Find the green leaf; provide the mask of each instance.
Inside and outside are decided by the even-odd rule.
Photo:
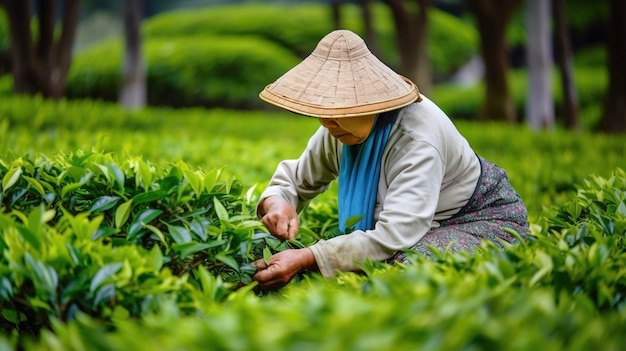
[[[6,195],[6,191],[10,188],[17,182],[19,178],[22,173],[22,171],[21,167],[16,167],[18,168],[13,168],[6,173],[2,180],[2,193]]]
[[[346,228],[351,228],[361,221],[361,219],[364,217],[361,215],[357,215],[359,216],[353,216],[346,219]]]
[[[139,170],[138,172],[142,180],[144,188],[146,191],[150,188],[152,181],[153,176],[152,171],[149,166],[147,162],[142,159],[139,159],[138,162]]]
[[[102,196],[93,201],[89,210],[90,213],[96,213],[103,212],[110,209],[116,205],[120,198],[119,196]]]
[[[161,242],[166,248],[166,252],[170,251],[169,250],[169,246],[166,240],[165,241],[165,237],[161,230],[154,226],[153,225],[145,224],[144,227],[149,230],[158,237]]]
[[[616,210],[616,212],[622,214],[620,215],[626,216],[626,199],[619,204],[619,205]]]
[[[117,228],[113,228],[105,225],[102,226],[101,226],[93,232],[92,239],[92,240],[96,241],[100,239],[108,237],[121,231]]]
[[[108,169],[112,172],[114,178],[115,178],[116,182],[120,189],[124,189],[125,185],[125,175],[123,171],[113,163],[108,163],[107,165]]]
[[[529,286],[533,286],[550,273],[552,272],[553,266],[552,257],[548,254],[542,251],[536,251],[535,256],[534,263],[539,269],[532,277],[529,282]]]
[[[27,320],[27,318],[23,313],[16,310],[10,309],[2,309],[1,312],[2,317],[7,321],[14,324],[17,324],[26,320]],[[6,349],[12,349],[10,348],[6,347],[8,348]]]
[[[22,237],[23,238],[32,246],[39,252],[40,246],[41,248],[40,243],[38,238],[36,234],[31,232],[29,229],[23,226],[17,226],[18,231]]]
[[[149,223],[160,215],[164,211],[156,209],[146,209],[138,214],[132,222],[127,235],[128,240],[132,240],[140,231],[144,226]]]
[[[118,262],[116,263],[108,264],[98,270],[91,282],[89,292],[92,293],[96,291],[106,280],[112,278],[114,274],[118,272],[122,268],[122,263]]]
[[[204,186],[207,192],[211,193],[212,192],[215,185],[221,174],[222,169],[212,169],[210,172],[205,175],[204,180]]]
[[[197,197],[200,197],[201,194],[203,189],[203,179],[200,174],[197,173],[188,169],[182,169],[185,178],[190,185],[194,191]]]
[[[94,299],[94,305],[96,306],[102,303],[102,302],[106,302],[109,301],[115,297],[115,285],[111,283],[105,285],[98,289],[98,291]]]
[[[167,192],[163,190],[156,190],[154,191],[150,191],[142,193],[135,195],[132,199],[135,204],[138,204],[150,202],[163,199],[163,198],[167,197]]]
[[[115,224],[116,228],[121,228],[121,226],[128,220],[131,210],[131,208],[133,201],[132,199],[127,201],[118,207],[115,213]]]
[[[270,257],[271,259],[272,255],[270,248],[266,246],[263,250],[263,259],[265,263],[265,264],[269,266],[270,262]]]
[[[156,271],[161,270],[161,269],[163,265],[163,255],[158,245],[154,245],[151,250],[150,249],[149,255],[152,259],[154,263],[154,268]]]
[[[225,255],[226,254],[220,253],[215,256],[216,259],[229,266],[237,271],[239,271],[239,266],[237,262],[233,257]]]
[[[56,292],[58,285],[58,276],[54,268],[47,265],[43,262],[39,260],[35,260],[30,254],[26,253],[24,257],[28,267],[35,273],[35,287],[37,290],[42,289],[50,295],[45,298],[53,298],[56,296]]]
[[[254,192],[257,186],[257,184],[255,184],[251,187],[250,187],[246,193],[245,199],[245,203],[247,204],[251,204],[253,201]]]
[[[217,247],[226,243],[226,241],[220,240],[215,240],[210,242],[204,243],[191,242],[179,244],[173,244],[171,248],[180,254],[180,258],[184,259],[186,257],[190,255],[210,248]]]
[[[219,200],[215,197],[213,199],[215,211],[218,217],[221,221],[228,221],[229,217],[229,215],[226,209]]]
[[[34,188],[39,194],[43,196],[45,195],[45,191],[43,187],[39,181],[38,180],[31,177],[25,176],[22,177],[28,182],[30,186]]]
[[[62,188],[61,193],[61,197],[64,198],[69,193],[79,188],[84,184],[80,182],[75,182],[77,183],[72,183],[67,185]]]
[[[176,243],[186,243],[192,241],[191,233],[185,228],[180,226],[173,226],[169,224],[165,223],[168,229],[170,235]]]

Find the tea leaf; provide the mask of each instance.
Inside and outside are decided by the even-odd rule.
[[[186,228],[178,226],[174,226],[166,223],[170,236],[173,238],[176,243],[186,243],[192,241],[192,238],[190,233]]]
[[[272,254],[269,248],[269,247],[266,246],[263,250],[263,259],[265,263],[265,264],[269,266],[270,262],[270,258],[272,257]]]
[[[114,207],[121,198],[118,196],[102,196],[93,201],[88,212],[95,213],[103,212]]]
[[[108,279],[112,278],[114,274],[118,272],[122,266],[122,263],[118,262],[117,263],[113,263],[106,265],[98,270],[94,276],[90,284],[89,292],[92,293],[97,289]]]
[[[229,215],[226,209],[219,200],[215,197],[214,196],[213,200],[215,211],[218,217],[221,221],[228,221],[229,217]]]
[[[215,256],[216,259],[229,266],[237,271],[239,271],[239,266],[237,262],[234,258],[223,253],[220,253]]]
[[[125,176],[123,171],[113,163],[108,163],[107,166],[108,168],[112,173],[114,177],[116,182],[120,189],[124,189],[125,181]]]
[[[155,191],[150,191],[138,194],[132,198],[134,204],[138,205],[138,204],[150,202],[162,199],[166,197],[167,196],[167,192],[163,190],[153,190]]]
[[[207,243],[203,243],[191,242],[179,244],[173,244],[172,248],[178,252],[180,256],[180,258],[184,258],[190,255],[210,248],[217,247],[226,243],[226,241],[220,240],[215,240]]]
[[[156,209],[146,209],[137,215],[131,224],[129,229],[127,238],[130,240],[134,239],[134,238],[145,225],[149,223],[160,215],[164,211]]]
[[[115,297],[115,285],[112,283],[110,283],[105,285],[98,289],[98,291],[94,299],[94,304],[95,306],[99,305],[103,302],[109,301]]]
[[[126,222],[129,217],[133,200],[132,199],[127,201],[118,207],[115,213],[115,224],[116,228],[121,228],[124,223]]]
[[[346,219],[346,228],[351,228],[361,221],[361,219],[364,217],[361,215],[357,215],[359,216],[353,216]]]
[[[203,188],[203,180],[204,180],[200,174],[196,172],[192,171],[188,169],[183,169],[183,171],[185,178],[188,182],[192,188],[197,198],[201,195]]]
[[[7,172],[4,176],[2,180],[2,193],[6,195],[6,191],[10,188],[17,182],[19,178],[22,173],[22,171],[21,167],[16,167],[18,168],[13,168]]]
[[[23,176],[24,179],[35,189],[36,189],[39,194],[43,196],[45,195],[45,191],[43,187],[39,181],[38,180],[31,177],[25,176]]]

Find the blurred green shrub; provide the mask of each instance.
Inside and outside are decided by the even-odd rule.
[[[148,102],[152,105],[187,106],[191,105],[212,106],[247,107],[260,105],[258,94],[266,84],[274,80],[298,62],[295,56],[279,46],[261,38],[250,36],[201,36],[197,35],[173,38],[147,39],[144,47],[145,59],[147,63],[147,76]],[[109,40],[90,48],[75,57],[68,78],[67,96],[71,98],[97,98],[112,101],[116,101],[120,83],[122,52],[122,42],[118,40]]]
[[[165,13],[145,21],[142,32],[148,37],[174,37],[207,33],[242,35],[252,34],[262,36],[287,48],[303,58],[313,50],[321,38],[333,29],[330,8],[327,4],[268,4],[250,3],[245,5],[225,6],[216,6],[194,11],[184,10]],[[435,72],[440,75],[449,74],[470,58],[476,51],[478,40],[477,33],[472,24],[435,8],[430,14],[429,53]],[[381,52],[381,58],[392,66],[397,64],[398,59],[393,19],[387,6],[377,3],[372,4],[373,22]],[[342,27],[363,35],[364,31],[360,6],[352,4],[342,4]]]
[[[9,96],[13,94],[13,76],[9,74],[4,74],[6,75],[0,75],[0,96]]]
[[[145,59],[147,63],[149,104],[177,106],[266,107],[257,96],[264,87],[295,65],[313,50],[319,39],[332,30],[328,6],[321,4],[283,6],[251,3],[233,6],[213,6],[206,9],[167,12],[145,21],[143,25]],[[120,83],[122,49],[121,40],[109,40],[94,45],[76,54],[68,79],[67,95],[71,98],[91,98],[116,101]],[[447,75],[460,66],[474,54],[477,40],[474,29],[468,24],[440,11],[433,11],[429,51],[436,74]],[[392,67],[398,59],[395,47],[394,29],[386,7],[374,6],[382,56]],[[353,5],[345,5],[345,27],[363,33],[359,8]]]
[[[205,8],[188,10],[180,10],[162,13],[144,21],[142,32],[146,38],[173,38],[202,35],[256,35],[267,39],[289,50],[301,57],[308,55],[322,36],[332,30],[329,6],[318,4],[272,4],[249,3],[243,4],[220,6],[210,6]]]

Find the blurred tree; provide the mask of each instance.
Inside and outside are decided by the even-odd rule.
[[[513,123],[518,122],[508,84],[507,74],[509,67],[508,50],[506,44],[506,31],[508,23],[521,4],[523,0],[510,0],[506,1],[496,0],[466,0],[469,10],[475,19],[480,38],[480,50],[485,69],[485,81],[486,89],[483,109],[478,115],[479,120],[503,120]]]
[[[607,55],[609,84],[602,118],[599,124],[599,130],[612,133],[626,133],[626,67],[624,63],[626,62],[626,1],[622,0],[610,0],[610,4],[608,30]]]
[[[554,129],[554,106],[551,81],[553,64],[552,49],[552,35],[550,17],[551,11],[550,0],[526,0],[526,51],[528,78],[526,105],[526,120],[533,130]]]
[[[53,0],[41,0],[35,1],[36,11],[31,10],[31,1],[15,0],[1,0],[0,4],[6,9],[9,19],[10,25],[12,68],[14,83],[14,90],[17,93],[34,94],[41,93],[44,97],[61,98],[64,92],[66,78],[71,62],[73,43],[78,22],[80,0],[64,0],[61,9],[61,30],[59,35],[54,34],[57,24],[57,2]],[[34,12],[37,16],[37,33],[31,33],[31,19]]]
[[[378,41],[376,37],[373,23],[371,7],[371,0],[358,0],[358,3],[360,6],[362,14],[364,27],[364,37],[369,49],[377,56],[381,55],[378,45]]]
[[[579,105],[578,97],[573,72],[573,57],[568,28],[568,24],[564,0],[552,0],[555,37],[556,57],[556,62],[559,69],[560,75],[563,98],[563,108],[561,113],[564,125],[567,129],[576,130],[580,130],[580,124],[578,115]]]
[[[428,13],[434,4],[434,0],[383,0],[382,2],[386,4],[390,7],[394,21],[398,51],[400,55],[400,62],[399,73],[404,75],[416,83],[419,87],[421,92],[428,93],[433,83],[433,75],[429,59],[427,54],[428,24]]]
[[[333,26],[334,29],[340,29],[342,28],[341,17],[341,0],[331,0],[330,4],[331,6],[331,14]]]
[[[373,24],[371,9],[371,0],[356,0],[361,10],[364,30],[364,40],[372,53],[377,56],[380,54]],[[331,9],[333,28],[339,29],[343,28],[341,16],[341,8],[342,0],[331,0]]]
[[[142,18],[142,7],[141,0],[125,0],[123,3],[123,18],[125,38],[124,63],[122,78],[122,85],[120,95],[120,105],[131,109],[144,107],[146,103],[146,86],[145,69],[142,57],[141,44],[141,35],[140,30]]]

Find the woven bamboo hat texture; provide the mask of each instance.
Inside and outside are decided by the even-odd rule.
[[[397,109],[420,100],[418,89],[414,83],[393,71],[370,52],[365,43],[359,36],[348,30],[335,30],[324,37],[310,55],[263,90],[259,95],[261,99],[271,104],[302,115],[323,118],[337,118],[369,115]]]

